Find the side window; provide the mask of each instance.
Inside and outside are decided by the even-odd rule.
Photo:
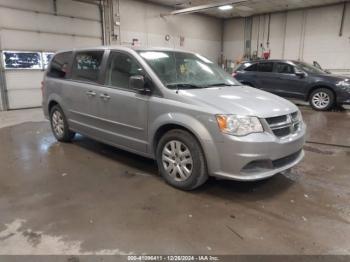
[[[144,75],[143,68],[137,63],[136,59],[124,53],[115,52],[111,52],[107,68],[106,79],[106,84],[109,86],[127,89],[129,89],[129,77],[137,75]]]
[[[261,62],[263,63],[259,63],[258,67],[258,71],[261,72],[272,72],[273,70],[273,63],[271,62]]]
[[[257,64],[252,64],[254,65],[251,65],[244,69],[244,71],[255,71],[253,72],[257,71],[258,67]]]
[[[72,58],[72,52],[67,52],[63,53],[60,53],[54,56],[54,57],[51,62],[50,67],[50,68],[47,75],[50,77],[64,79],[69,69],[69,64]]]
[[[288,74],[294,74],[294,70],[293,66],[285,63],[276,63],[275,66],[275,72],[279,73]]]
[[[103,56],[104,51],[87,51],[83,52],[78,52],[75,57],[73,65],[72,74],[72,79],[93,82],[97,82],[99,76],[100,68]]]

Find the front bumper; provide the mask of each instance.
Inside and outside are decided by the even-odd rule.
[[[345,90],[341,90],[339,93],[338,91],[336,95],[337,99],[337,104],[343,105],[342,104],[346,105],[350,105],[350,92]]]
[[[225,135],[225,141],[216,144],[217,157],[216,162],[220,163],[212,170],[210,170],[211,175],[213,176],[242,181],[251,181],[264,179],[289,169],[297,164],[303,159],[304,155],[303,147],[305,140],[306,127],[304,123],[301,129],[296,133],[284,138],[279,138],[268,132],[263,133],[251,134],[245,137],[237,137]],[[209,157],[216,157],[212,155]]]

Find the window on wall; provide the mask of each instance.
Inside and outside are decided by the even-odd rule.
[[[122,88],[127,89],[129,88],[129,77],[136,75],[143,75],[143,71],[141,67],[135,59],[126,54],[117,52],[111,52],[110,59],[108,64],[107,73],[107,85],[114,87]]]
[[[69,65],[72,59],[72,52],[63,52],[65,53],[60,53],[54,56],[48,73],[48,76],[56,78],[65,78],[68,71]]]
[[[42,60],[42,56],[41,52],[37,52],[15,51],[3,51],[4,68],[7,69],[42,69],[43,67]]]
[[[15,69],[15,70],[30,69],[41,70],[46,69],[50,61],[54,54],[53,52],[42,52],[20,51],[3,51],[3,54],[4,68],[8,70]]]
[[[76,80],[89,81],[93,82],[97,82],[100,70],[100,68],[102,61],[104,51],[86,51],[84,52],[78,52],[75,57],[72,72],[72,78]]]

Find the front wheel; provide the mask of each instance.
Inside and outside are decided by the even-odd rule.
[[[53,106],[50,112],[50,122],[52,131],[57,140],[63,142],[69,142],[74,138],[75,134],[75,133],[69,130],[68,123],[62,109],[58,105],[54,105],[56,106]]]
[[[331,90],[324,88],[318,88],[311,93],[309,101],[313,109],[320,111],[326,111],[330,109],[334,106],[335,98],[333,93]]]
[[[188,132],[180,129],[168,131],[161,139],[158,144],[156,154],[158,166],[161,174],[167,183],[177,188],[184,190],[192,190],[205,183],[208,177],[204,154],[203,154],[202,149],[196,138]]]

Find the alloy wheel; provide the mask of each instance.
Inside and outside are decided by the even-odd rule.
[[[317,94],[316,92],[312,98],[312,102],[315,107],[319,109],[323,109],[327,107],[328,106],[330,102],[330,98],[328,94],[324,92],[318,92]]]

